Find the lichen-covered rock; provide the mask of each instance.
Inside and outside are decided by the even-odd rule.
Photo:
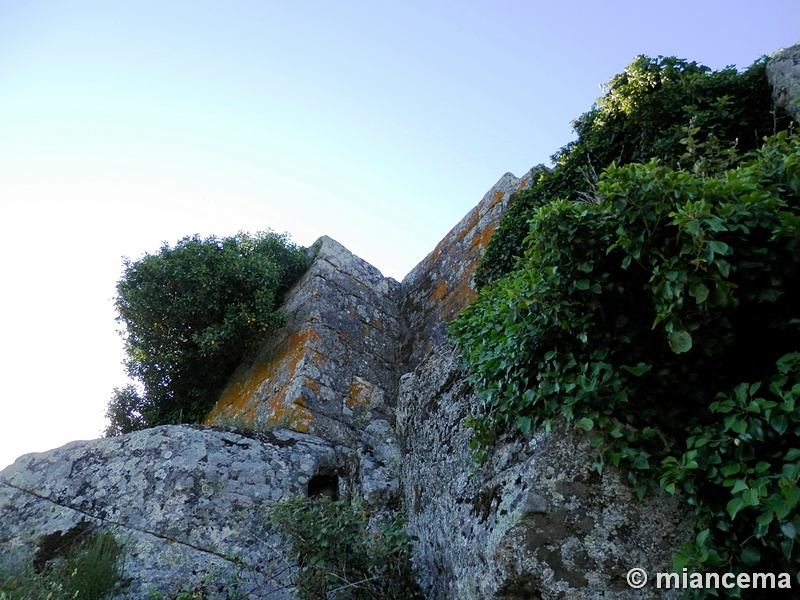
[[[625,583],[626,572],[638,566],[652,573],[669,571],[674,550],[691,537],[692,523],[680,499],[656,492],[640,502],[614,469],[606,468],[601,477],[592,467],[595,454],[582,431],[554,429],[548,434],[541,432],[524,439],[508,438],[499,442],[483,465],[474,465],[469,448],[470,433],[463,424],[464,418],[477,403],[475,392],[466,384],[455,350],[443,345],[402,381],[398,406],[398,423],[404,454],[401,469],[401,487],[412,534],[416,535],[415,561],[427,599],[538,598],[544,600],[569,599],[651,598],[652,589],[633,590]]]
[[[766,66],[767,74],[772,90],[773,100],[777,109],[783,110],[797,122],[800,123],[800,45],[796,45],[777,52],[772,56]]]
[[[387,419],[390,414],[389,403],[396,397],[397,375],[395,356],[400,327],[398,319],[399,284],[392,279],[383,277],[379,271],[330,238],[324,236],[313,246],[316,252],[310,268],[290,292],[282,308],[289,315],[287,324],[268,339],[264,347],[252,363],[245,365],[234,375],[206,420],[209,425],[234,425],[260,429],[282,427],[316,435],[332,442],[352,446],[357,443],[362,428],[373,419]]]
[[[292,567],[286,562],[279,537],[271,533],[264,520],[270,507],[283,498],[307,494],[310,481],[317,476],[335,476],[346,460],[346,452],[312,436],[286,431],[247,436],[230,431],[188,426],[163,426],[118,437],[70,444],[48,452],[23,456],[0,474],[0,554],[7,558],[33,559],[46,537],[82,529],[113,532],[125,551],[125,575],[132,581],[118,598],[143,599],[156,590],[171,599],[180,592],[238,590],[244,598],[270,599],[289,598],[288,586]]]
[[[360,480],[359,490],[361,496],[373,511],[378,511],[397,508],[399,504],[399,474],[401,455],[398,439],[393,428],[387,420],[375,420],[364,429],[357,453],[359,462],[357,473]]]
[[[404,328],[398,361],[404,369],[400,372],[412,371],[426,354],[445,340],[446,323],[477,297],[473,277],[487,245],[502,217],[508,209],[511,195],[515,192],[530,186],[534,182],[530,171],[520,178],[508,172],[485,194],[481,200],[402,281],[402,293],[401,312]]]

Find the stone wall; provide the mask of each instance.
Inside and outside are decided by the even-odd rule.
[[[520,179],[508,172],[486,193],[482,199],[439,243],[434,250],[413,269],[403,280],[401,310],[404,327],[398,360],[404,371],[413,370],[430,351],[445,340],[446,323],[478,296],[472,279],[490,239],[509,206],[511,194],[532,185],[532,176],[529,172]]]
[[[390,278],[384,278],[379,271],[328,237],[322,237],[312,248],[314,258],[310,268],[289,293],[282,308],[289,316],[286,325],[269,339],[253,361],[242,366],[233,377],[205,421],[209,425],[232,425],[245,428],[268,429],[282,427],[319,436],[338,444],[354,446],[366,424],[375,419],[386,419],[390,414],[389,404],[396,396],[398,374],[395,358],[400,328],[398,309],[401,285]]]
[[[415,561],[426,598],[433,600],[532,599],[617,599],[652,598],[652,589],[632,590],[624,578],[629,569],[640,566],[650,573],[670,571],[673,551],[692,537],[692,521],[680,498],[657,492],[639,502],[618,471],[608,466],[601,477],[592,467],[596,454],[583,431],[555,428],[549,433],[501,438],[480,468],[473,462],[469,448],[470,433],[462,421],[476,407],[477,395],[467,384],[455,349],[445,344],[402,379],[398,405],[398,429],[404,457],[401,469],[401,488],[410,532],[419,539],[415,544]]]

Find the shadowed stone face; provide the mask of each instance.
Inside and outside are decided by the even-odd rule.
[[[780,51],[772,56],[766,67],[773,93],[773,98],[776,108],[785,110],[796,122],[800,123],[800,44]]]

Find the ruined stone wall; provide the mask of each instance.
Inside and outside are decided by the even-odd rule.
[[[400,328],[398,309],[401,286],[327,236],[323,237],[313,247],[314,258],[309,269],[288,295],[282,309],[289,315],[286,325],[269,339],[253,361],[242,366],[234,375],[206,420],[207,425],[228,425],[259,429],[287,428],[320,436],[334,443],[353,446],[367,423],[378,418],[387,419],[396,394],[398,376],[395,358]]]
[[[403,371],[412,371],[432,349],[444,342],[447,323],[462,309],[478,296],[473,283],[473,277],[490,239],[509,206],[512,194],[531,185],[532,177],[530,172],[519,178],[508,172],[486,193],[482,199],[403,280],[401,310],[404,327],[398,360]]]
[[[481,467],[474,464],[469,451],[470,432],[462,424],[478,402],[445,335],[446,323],[477,296],[472,275],[514,192],[531,184],[530,174],[519,178],[507,173],[401,283],[386,277],[327,236],[314,245],[312,266],[286,297],[287,324],[268,339],[258,354],[235,373],[202,427],[166,426],[109,439],[73,443],[57,450],[23,457],[0,474],[0,559],[35,557],[47,540],[79,530],[114,531],[126,547],[126,575],[132,582],[117,598],[143,600],[158,591],[170,598],[188,590],[208,590],[208,581],[224,587],[234,581],[245,598],[290,598],[292,565],[285,559],[280,540],[265,527],[264,517],[274,503],[285,497],[308,494],[315,476],[336,482],[340,492],[361,496],[376,515],[400,508],[408,516],[420,584],[431,600],[523,599],[635,599],[652,597],[653,588],[629,589],[623,577],[635,565],[651,572],[667,571],[674,549],[691,537],[693,525],[679,497],[653,494],[639,502],[614,468],[606,468],[601,477],[592,469],[593,451],[582,432],[555,426],[552,431],[500,438]],[[798,47],[778,53],[767,67],[776,103],[798,118]]]
[[[398,379],[404,372],[412,370],[432,349],[445,341],[446,323],[477,296],[472,277],[494,231],[509,205],[511,194],[531,184],[530,174],[518,178],[507,172],[483,198],[401,282],[383,277],[379,271],[333,240],[324,236],[314,245],[312,265],[288,295],[283,308],[289,315],[286,325],[270,337],[255,359],[238,369],[205,421],[209,425],[228,425],[260,429],[283,427],[320,436],[338,444],[358,447],[360,432],[374,419],[392,420],[391,410],[396,401]]]

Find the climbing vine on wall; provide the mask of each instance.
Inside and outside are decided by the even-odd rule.
[[[743,153],[736,141],[726,139],[724,122],[708,129],[708,113],[688,110],[684,125],[671,132],[682,153],[666,142],[653,148],[666,148],[659,158],[626,161],[600,169],[579,193],[548,196],[539,189],[537,201],[512,217],[516,229],[523,214],[526,233],[516,244],[517,262],[494,271],[493,283],[451,325],[450,330],[471,368],[471,378],[481,391],[481,405],[467,421],[473,432],[473,449],[480,460],[500,432],[545,430],[558,418],[587,431],[598,451],[596,468],[609,464],[622,468],[641,497],[654,485],[683,494],[696,511],[699,526],[696,539],[678,552],[674,567],[710,570],[797,572],[800,565],[800,488],[800,334],[800,138],[783,131],[766,140],[759,149]],[[603,105],[630,115],[642,101],[635,95],[631,99],[611,98]],[[644,70],[644,81],[661,76]],[[723,94],[716,106],[730,106]]]
[[[639,56],[604,87],[605,93],[592,108],[573,122],[576,139],[559,150],[551,157],[555,164],[553,170],[541,166],[534,172],[535,184],[515,196],[515,201],[490,243],[477,275],[478,284],[486,284],[512,270],[524,247],[523,240],[528,233],[527,221],[539,207],[555,198],[583,199],[592,198],[598,173],[613,163],[618,166],[657,158],[666,166],[706,169],[729,158],[757,148],[765,136],[775,133],[788,125],[786,117],[772,110],[765,60],[759,60],[741,73],[731,66],[715,72],[698,63],[672,57]],[[687,128],[691,133],[691,145],[686,146]]]

